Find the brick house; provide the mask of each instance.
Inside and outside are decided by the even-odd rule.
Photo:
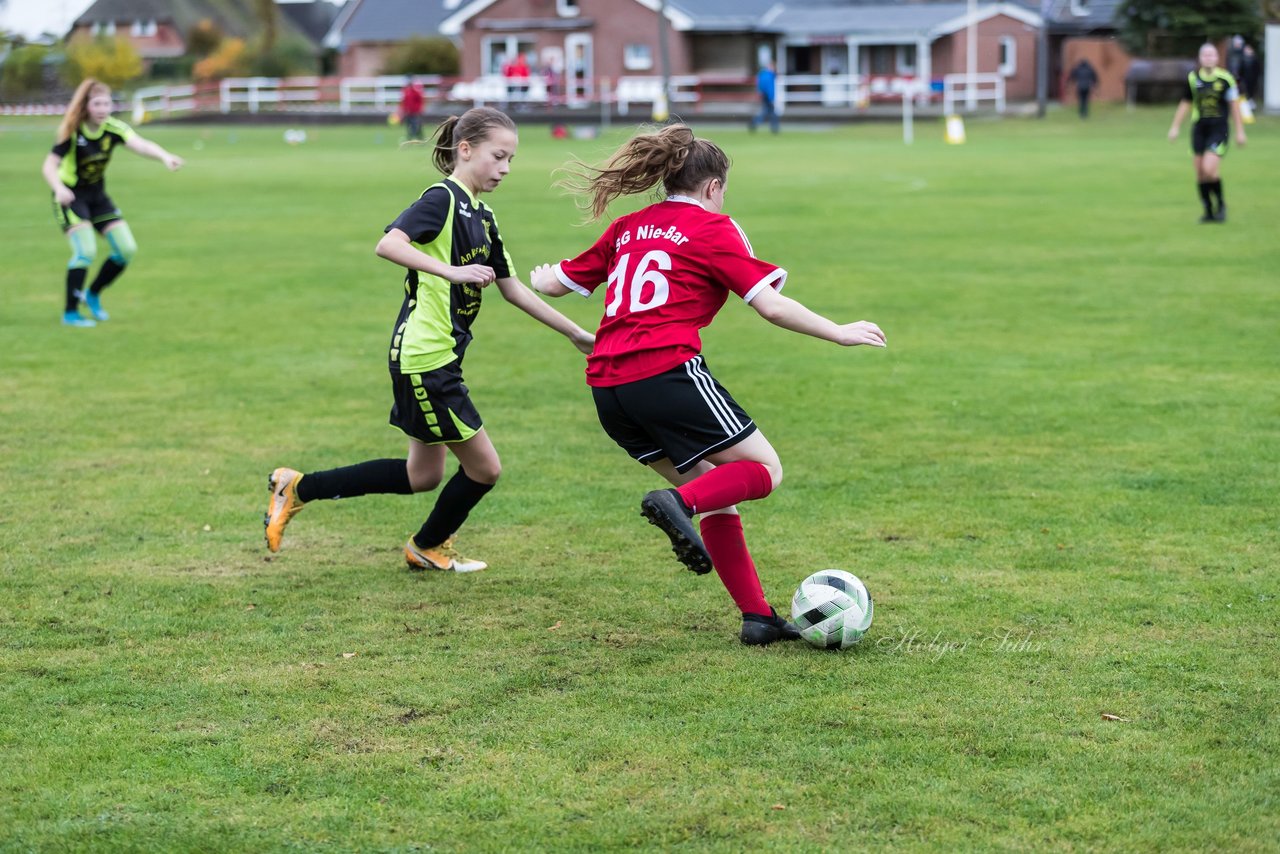
[[[323,40],[324,46],[338,52],[337,75],[347,77],[367,77],[381,74],[388,55],[395,47],[411,36],[441,36],[440,26],[448,13],[441,0],[347,0]]]
[[[442,0],[448,13],[439,31],[460,41],[464,77],[494,76],[513,55],[522,54],[531,67],[560,78],[570,101],[591,96],[596,79],[661,74],[664,36],[667,68],[671,76],[696,75],[714,80],[748,80],[763,59],[776,57],[783,75],[861,75],[872,82],[872,92],[891,95],[896,82],[919,79],[933,82],[948,73],[966,71],[968,4],[961,2],[862,5],[857,3],[815,5],[814,0],[669,0],[664,8],[652,0]],[[977,72],[1003,74],[1009,98],[1031,98],[1035,91],[1035,52],[1040,16],[1017,3],[979,3],[974,19],[977,35]]]
[[[156,60],[173,59],[187,54],[187,34],[202,20],[210,20],[228,37],[250,38],[261,27],[246,0],[226,0],[214,3],[209,0],[96,0],[73,24],[66,37],[67,43],[102,36],[127,38],[149,69]],[[298,8],[280,16],[279,35],[300,37],[319,47],[311,27],[298,22],[327,14],[331,17],[337,8],[324,1],[299,5],[316,7],[309,14]]]
[[[1093,93],[1095,100],[1120,101],[1126,97],[1126,75],[1132,63],[1132,59],[1115,37],[1114,15],[1121,0],[1051,0],[1048,29],[1050,66],[1049,73],[1050,95],[1066,102],[1074,101],[1075,89],[1065,78],[1081,59],[1087,59],[1096,71],[1099,79]]]

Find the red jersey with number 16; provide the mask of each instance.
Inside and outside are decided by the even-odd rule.
[[[782,289],[787,275],[786,270],[755,258],[745,234],[729,216],[709,212],[691,198],[676,196],[615,220],[595,244],[576,258],[555,265],[554,270],[561,284],[587,297],[602,283],[607,283],[605,311],[586,370],[589,386],[609,387],[652,377],[684,363],[701,352],[700,330],[709,324],[732,291],[748,303],[764,288]]]

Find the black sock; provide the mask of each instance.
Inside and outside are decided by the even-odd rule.
[[[413,494],[410,483],[405,459],[378,459],[340,468],[305,474],[297,486],[297,496],[302,502],[360,496],[368,494]]]
[[[420,548],[431,548],[442,543],[456,532],[466,520],[470,512],[492,488],[493,484],[481,483],[471,480],[461,467],[441,490],[431,514],[413,539]]]
[[[1213,210],[1211,196],[1211,182],[1203,181],[1198,184],[1201,199],[1206,216],[1212,216]]]
[[[125,265],[118,262],[112,258],[108,258],[102,266],[90,287],[90,292],[94,294],[98,294],[115,280],[125,268]]]
[[[1221,178],[1209,183],[1212,194],[1216,199],[1217,204],[1219,211],[1223,207],[1224,199]]]
[[[71,268],[67,269],[66,282],[65,312],[69,313],[78,311],[80,296],[88,270],[83,268]]]

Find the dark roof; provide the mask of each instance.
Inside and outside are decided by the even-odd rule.
[[[146,20],[171,23],[184,35],[203,19],[211,20],[227,35],[241,37],[250,36],[259,29],[252,0],[96,0],[73,24],[73,28],[98,23]],[[286,13],[281,15],[281,34],[303,34]]]
[[[936,37],[956,30],[966,19],[969,9],[968,2],[888,3],[881,0],[876,4],[803,5],[793,2],[768,15],[763,22],[769,31],[791,34],[843,36],[848,35],[887,38]],[[980,19],[1002,13],[1027,17],[1029,22],[1039,20],[1039,14],[1015,3],[1002,3],[997,0],[979,0],[975,7]]]
[[[1114,17],[1121,0],[1074,0],[1049,0],[1049,16],[1051,32],[1066,34],[1115,30]],[[1040,8],[1039,0],[1019,0],[1020,4],[1039,14]],[[1083,10],[1083,16],[1076,13]]]
[[[296,30],[303,34],[314,44],[318,44],[322,41],[338,14],[340,8],[327,0],[312,0],[312,2],[283,2],[276,4],[282,17],[290,22]]]
[[[692,23],[692,29],[696,31],[717,32],[757,31],[761,20],[774,8],[783,5],[779,0],[668,0],[668,9],[688,18]]]
[[[443,0],[347,0],[323,40],[326,46],[339,48],[354,42],[398,42],[413,36],[438,36],[440,24],[451,13],[445,10]]]
[[[668,15],[680,29],[702,32],[816,33],[849,33],[925,32],[968,13],[966,0],[897,0],[708,0],[667,0]],[[473,0],[348,0],[324,41],[333,48],[358,41],[395,42],[416,34],[437,34],[442,23],[473,5]],[[1089,16],[1072,16],[1071,0],[1050,0],[1054,8],[1074,20],[1073,26],[1097,20],[1109,22],[1119,0],[1076,0],[1077,6],[1083,2],[1089,10]],[[1009,6],[1040,16],[1040,0],[1005,0]],[[978,0],[980,10],[998,4],[1001,0]],[[634,0],[655,9],[659,0]]]

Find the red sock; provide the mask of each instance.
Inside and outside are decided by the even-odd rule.
[[[766,615],[771,614],[771,608],[764,596],[754,563],[746,545],[740,516],[733,514],[716,514],[703,517],[700,521],[701,534],[716,571],[731,596],[742,612]]]
[[[743,460],[719,465],[706,473],[677,488],[678,493],[695,514],[706,513],[732,506],[742,501],[763,498],[772,491],[772,480],[767,467],[758,462]]]

